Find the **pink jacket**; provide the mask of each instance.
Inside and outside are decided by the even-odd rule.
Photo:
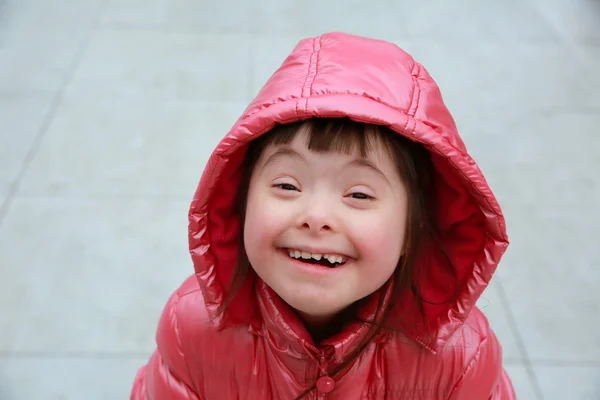
[[[195,272],[169,299],[158,326],[157,349],[136,377],[131,396],[134,400],[199,399],[207,400],[260,399],[294,399],[317,380],[317,388],[304,398],[349,400],[380,399],[507,400],[516,399],[511,383],[502,366],[502,350],[484,315],[474,305],[489,282],[508,244],[504,220],[499,206],[474,160],[469,156],[437,86],[425,69],[395,45],[386,42],[338,33],[302,40],[268,82],[214,151],[206,167],[189,212],[189,241]],[[323,374],[338,365],[366,332],[355,323],[317,348],[296,316],[278,296],[252,273],[226,313],[213,320],[235,265],[239,240],[239,225],[233,206],[246,144],[278,124],[314,117],[348,116],[356,121],[386,125],[399,134],[424,144],[431,151],[437,174],[437,190],[442,208],[439,214],[445,248],[454,262],[462,288],[455,302],[442,305],[425,305],[427,324],[415,326],[401,334],[396,331],[382,331],[357,360],[333,379],[333,385],[323,385]],[[421,283],[426,299],[444,298],[444,274],[435,274],[435,270]],[[410,316],[415,312],[407,295],[394,305],[392,315]],[[360,311],[367,317],[374,312],[374,301]],[[389,297],[390,285],[385,285],[377,295]]]

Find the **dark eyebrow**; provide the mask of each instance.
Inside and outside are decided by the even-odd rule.
[[[385,179],[388,184],[391,184],[386,175],[371,162],[365,159],[360,158],[354,160],[347,164],[349,166],[360,167],[367,168],[376,173]]]
[[[306,159],[303,155],[292,149],[288,147],[281,147],[271,155],[269,157],[262,166],[262,170],[269,164],[275,161],[280,158],[284,157],[288,157],[295,158],[307,163]]]

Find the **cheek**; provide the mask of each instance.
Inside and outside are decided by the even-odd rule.
[[[368,258],[380,265],[388,265],[394,269],[402,252],[406,225],[406,214],[397,209],[393,212],[369,216],[354,226],[353,230],[355,233],[354,242],[358,249],[361,257]]]
[[[272,247],[275,240],[280,235],[282,222],[280,218],[277,218],[272,206],[268,205],[268,199],[263,198],[259,193],[253,193],[251,190],[248,196],[244,229],[244,243],[247,255],[252,265],[256,265],[264,261],[261,259],[267,255],[266,250]]]

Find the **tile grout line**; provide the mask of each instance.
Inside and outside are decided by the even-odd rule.
[[[524,362],[529,379],[538,400],[545,400],[538,380],[533,369],[533,365],[528,353],[523,339],[517,327],[516,319],[509,304],[503,284],[499,279],[496,288],[501,302],[502,302],[506,316],[509,322],[510,329],[512,332]]]
[[[52,100],[48,110],[45,114],[43,119],[35,135],[31,145],[24,158],[20,168],[16,176],[13,180],[6,195],[4,202],[0,206],[0,227],[2,226],[5,219],[20,187],[21,182],[30,164],[41,146],[42,140],[49,128],[63,100],[66,89],[70,83],[74,76],[76,71],[79,66],[95,32],[104,9],[107,5],[109,0],[104,0],[99,7],[97,16],[88,34],[81,39],[81,43],[74,56],[68,68],[64,80]]]

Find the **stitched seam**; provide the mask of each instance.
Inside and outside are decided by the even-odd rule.
[[[407,113],[407,115],[413,116],[416,115],[419,106],[421,95],[421,88],[419,82],[419,77],[421,72],[421,68],[419,63],[414,62],[413,67],[413,71],[411,75],[413,79],[414,86],[413,91],[411,98],[411,104]]]
[[[307,97],[305,96],[304,95],[304,91],[310,75],[312,68],[313,59],[313,55],[315,52],[315,45],[316,39],[312,39],[312,51],[309,58],[309,64],[307,73],[303,84],[301,90],[301,97]]]
[[[317,76],[319,69],[319,65],[321,50],[322,46],[321,45],[322,38],[320,36],[317,43],[316,41],[317,46],[315,58],[315,60],[316,58],[313,78],[311,84],[310,82],[309,92],[312,97],[313,94],[313,86]],[[313,45],[313,52],[315,48]]]
[[[306,98],[319,98],[331,96],[343,95],[347,95],[361,97],[369,99],[374,101],[396,111],[406,115],[410,115],[404,110],[398,107],[396,107],[381,100],[369,95],[350,92],[339,92],[335,93],[328,93],[314,94],[308,97],[305,96],[295,97],[290,96],[286,98],[280,98],[260,107],[245,115],[239,120],[243,121],[249,118],[259,112],[274,105],[275,105],[295,100],[299,101]]]
[[[409,118],[407,118],[404,125],[402,129],[403,132],[408,133],[407,126],[408,128],[408,124],[409,124],[411,119]],[[414,125],[412,130],[411,134],[412,133],[414,132]],[[407,113],[406,115],[408,115]]]

